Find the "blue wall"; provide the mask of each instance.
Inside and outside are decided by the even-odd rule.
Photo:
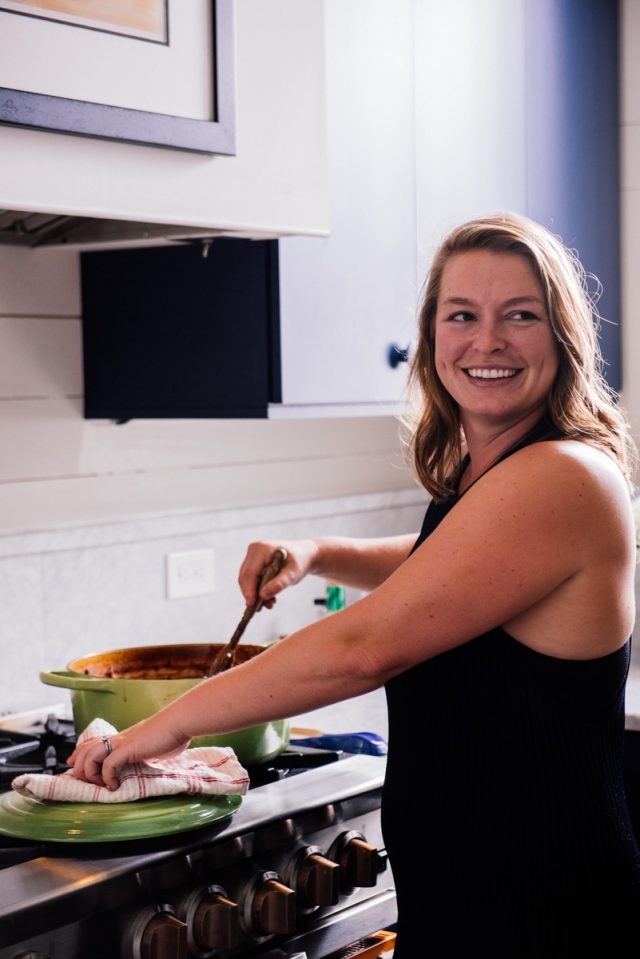
[[[527,213],[562,237],[563,241],[577,251],[586,270],[596,275],[605,288],[598,307],[604,320],[600,333],[607,380],[614,391],[621,389],[620,318],[619,121],[618,82],[618,8],[616,0],[527,0],[526,12],[527,168]]]

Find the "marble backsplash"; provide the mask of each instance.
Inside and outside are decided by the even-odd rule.
[[[0,714],[68,701],[69,692],[40,684],[39,670],[65,667],[74,657],[129,646],[187,642],[227,641],[245,607],[237,585],[237,573],[249,541],[260,538],[281,539],[320,535],[378,536],[417,531],[420,525],[427,495],[415,489],[229,511],[164,516],[88,527],[54,530],[0,538],[0,656]],[[246,641],[268,642],[315,620],[320,612],[313,599],[324,595],[324,582],[316,577],[311,577],[283,595],[273,610],[256,615],[247,631]],[[215,590],[209,595],[167,600],[166,557],[168,553],[202,549],[214,550]],[[298,724],[337,732],[369,729],[386,734],[384,694],[380,691],[299,718]],[[347,589],[347,603],[355,601],[361,594]]]

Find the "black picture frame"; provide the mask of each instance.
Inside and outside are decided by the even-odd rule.
[[[214,116],[212,120],[202,120],[138,110],[0,87],[0,124],[104,139],[210,154],[236,155],[235,0],[211,0],[214,29],[214,77]]]

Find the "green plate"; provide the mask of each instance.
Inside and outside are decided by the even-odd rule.
[[[72,843],[105,842],[141,839],[182,832],[206,826],[232,815],[242,803],[242,797],[237,795],[215,796],[191,796],[183,795],[155,798],[124,803],[83,803],[53,802],[27,797],[12,790],[0,796],[0,834],[29,840]]]

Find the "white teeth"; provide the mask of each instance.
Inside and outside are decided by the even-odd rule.
[[[477,368],[469,368],[466,373],[475,378],[487,379],[508,378],[513,376],[519,371],[515,369]]]

